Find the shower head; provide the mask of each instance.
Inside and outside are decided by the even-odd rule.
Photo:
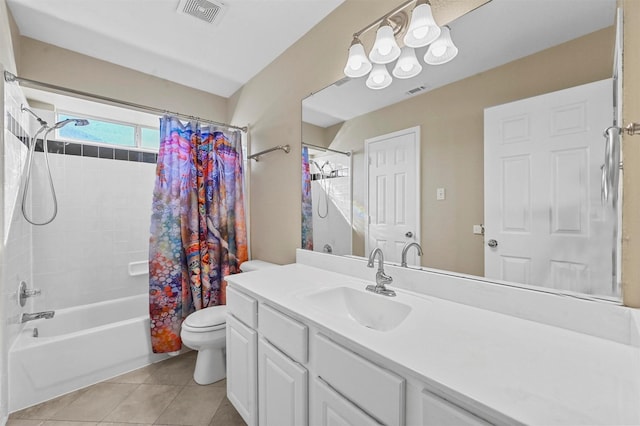
[[[75,126],[85,126],[89,124],[89,121],[85,119],[66,119],[64,120],[56,123],[53,127],[53,129],[59,129],[65,126],[70,123],[75,122]]]

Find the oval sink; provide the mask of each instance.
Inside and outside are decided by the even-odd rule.
[[[410,306],[382,295],[376,294],[363,290],[359,290],[348,287],[334,287],[303,295],[302,298],[310,302],[318,309],[334,315],[352,320],[365,327],[381,331],[388,331],[394,329],[404,321],[412,309]]]

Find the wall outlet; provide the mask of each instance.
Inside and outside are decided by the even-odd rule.
[[[445,200],[445,188],[437,188],[436,199],[439,200]]]

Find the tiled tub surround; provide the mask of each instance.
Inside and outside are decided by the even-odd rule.
[[[391,331],[372,330],[312,303],[311,295],[332,287],[350,287],[360,292],[375,277],[375,270],[365,267],[367,261],[299,251],[297,264],[229,277],[229,286],[258,301],[258,312],[264,304],[309,327],[309,357],[305,364],[309,371],[309,383],[316,381],[314,374],[318,371],[318,333],[374,364],[406,380],[400,410],[406,410],[406,424],[422,424],[428,413],[420,409],[421,396],[428,392],[435,392],[468,412],[497,424],[640,424],[640,349],[637,338],[638,310],[553,295],[544,295],[558,301],[540,306],[533,292],[521,290],[526,295],[514,296],[508,287],[498,286],[467,277],[447,277],[440,273],[413,271],[391,266],[384,270],[394,278],[395,302],[411,305],[412,309],[405,321]],[[526,304],[549,311],[555,318],[543,313],[538,321],[528,312],[529,320],[502,312],[508,310],[529,309]],[[309,393],[310,419],[318,414],[317,394]],[[454,302],[450,299],[468,289],[467,300]],[[571,331],[579,321],[587,324],[582,332]],[[259,315],[256,327],[261,334],[263,325]],[[620,330],[612,335],[612,323]],[[309,263],[324,264],[321,270]],[[361,394],[373,396],[364,389]],[[470,281],[467,289],[462,281]],[[351,371],[337,374],[352,375]],[[233,312],[231,300],[228,308]],[[403,290],[410,287],[416,291]]]
[[[4,142],[1,149],[3,166],[0,170],[4,194],[2,205],[4,221],[1,225],[4,229],[3,253],[0,259],[2,273],[0,286],[1,290],[0,310],[2,322],[0,334],[1,347],[0,358],[0,420],[7,414],[8,406],[8,351],[15,341],[21,329],[19,318],[21,311],[31,310],[32,300],[21,310],[16,298],[16,293],[20,281],[24,280],[31,286],[33,285],[32,272],[32,228],[24,219],[20,210],[20,182],[27,156],[27,148],[23,142],[27,139],[30,118],[20,112],[20,105],[27,102],[20,89],[14,84],[5,84],[3,80],[4,94],[4,127],[3,132]]]
[[[100,148],[86,145],[82,146],[83,157],[69,153],[69,148],[77,145],[64,145],[66,155],[50,154],[49,160],[58,200],[58,215],[51,224],[33,228],[34,287],[42,289],[42,295],[34,299],[35,307],[40,310],[53,310],[133,295],[147,293],[148,275],[129,276],[128,263],[146,261],[148,257],[148,244],[152,197],[155,174],[155,154],[152,162],[115,160],[115,149],[109,148],[110,159],[100,158]],[[41,173],[34,173],[35,181],[32,200],[35,219],[41,220],[51,213],[52,203],[47,182]],[[43,171],[43,153],[36,151],[34,166],[38,172]]]

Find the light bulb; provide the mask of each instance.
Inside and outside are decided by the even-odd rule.
[[[389,54],[391,52],[392,48],[392,44],[385,40],[378,44],[377,50],[380,54],[385,56]]]
[[[431,52],[434,56],[439,57],[443,56],[446,52],[447,48],[445,44],[440,43],[438,44],[433,46],[431,50]]]
[[[409,61],[401,61],[403,62],[399,62],[399,65],[402,70],[406,72],[410,71],[413,67],[413,63],[412,65]]]
[[[361,69],[363,63],[362,62],[359,58],[353,57],[348,60],[348,67],[355,71],[360,70],[360,67]]]
[[[379,73],[372,76],[373,83],[380,84],[384,81],[385,77],[384,75]]]
[[[413,37],[417,39],[421,39],[425,37],[428,33],[429,32],[429,28],[427,27],[419,27],[415,29],[412,32]]]
[[[383,89],[387,87],[391,84],[392,80],[391,76],[387,70],[386,66],[381,64],[375,64],[366,82],[367,87],[376,90]]]

